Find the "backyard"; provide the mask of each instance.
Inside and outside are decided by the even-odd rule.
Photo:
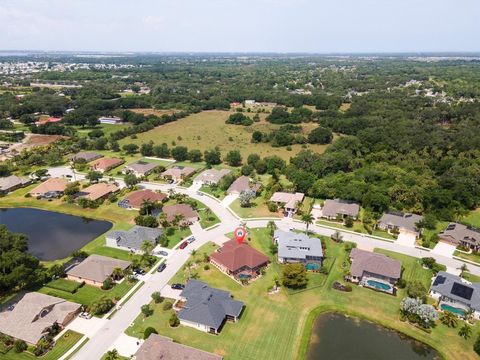
[[[246,303],[246,309],[238,323],[227,323],[219,336],[214,336],[186,327],[171,328],[167,323],[172,310],[164,311],[163,304],[152,304],[155,313],[146,319],[140,314],[133,326],[126,330],[129,335],[142,337],[144,329],[149,326],[155,327],[160,334],[171,337],[176,341],[225,356],[227,360],[254,359],[274,360],[281,359],[302,359],[308,347],[312,325],[317,315],[326,311],[338,311],[376,322],[386,327],[395,329],[424,342],[439,350],[446,359],[475,359],[472,350],[474,336],[466,341],[457,335],[458,329],[449,328],[439,323],[430,334],[399,320],[399,307],[401,299],[405,296],[405,290],[400,289],[396,297],[356,286],[348,293],[332,290],[331,285],[336,280],[341,280],[348,270],[347,254],[343,248],[343,244],[336,244],[325,238],[327,249],[327,255],[335,259],[330,272],[321,286],[292,294],[283,289],[278,293],[269,296],[267,290],[278,275],[278,265],[272,263],[268,268],[265,275],[247,286],[241,286],[212,266],[207,271],[201,262],[195,270],[200,280],[206,281],[209,285],[230,291],[235,298]],[[393,253],[387,254],[402,261],[405,268],[404,275],[406,280],[419,279],[427,286],[430,282],[431,272],[422,268],[416,259]],[[270,251],[270,237],[266,229],[251,230],[251,245],[273,258],[274,256]],[[204,252],[209,253],[215,249],[209,244],[208,247],[199,249],[192,262],[201,261]],[[171,281],[185,282],[183,268]],[[472,333],[477,334],[480,327],[477,323]]]

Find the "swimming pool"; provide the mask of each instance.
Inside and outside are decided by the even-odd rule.
[[[319,265],[315,263],[308,263],[308,265],[307,263],[305,267],[306,269],[307,270],[317,270],[319,269]]]
[[[449,311],[455,314],[463,317],[464,316],[465,316],[466,311],[460,308],[458,308],[445,304],[441,304],[440,308],[445,311]]]
[[[390,285],[380,282],[373,280],[367,280],[367,282],[366,282],[368,286],[373,287],[379,290],[384,291],[389,291],[393,288]]]

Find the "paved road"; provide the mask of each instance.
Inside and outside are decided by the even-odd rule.
[[[99,359],[113,345],[116,340],[140,313],[141,306],[151,301],[151,293],[161,290],[189,258],[190,250],[199,248],[211,240],[220,243],[225,239],[224,234],[232,231],[240,224],[241,219],[229,210],[227,204],[199,192],[193,187],[188,189],[165,184],[145,182],[138,184],[142,187],[153,190],[158,190],[168,193],[171,188],[176,192],[182,193],[202,202],[212,210],[221,221],[220,225],[206,231],[194,226],[193,231],[197,240],[184,250],[171,250],[167,263],[167,268],[161,273],[155,272],[145,281],[145,285],[116,313],[114,317],[105,324],[86,345],[81,348],[74,357],[74,359],[86,360]],[[420,258],[427,256],[433,257],[438,262],[452,268],[460,268],[463,262],[438,254],[392,242],[379,240],[366,235],[340,231],[345,241],[352,241],[365,248],[380,248]],[[305,230],[305,225],[290,219],[279,219],[274,221],[280,229],[287,230],[292,229]],[[329,236],[338,230],[316,225],[311,225],[310,230],[320,235]],[[265,228],[269,220],[244,220],[248,228]],[[63,167],[49,170],[52,176],[72,175],[71,169]],[[467,265],[472,274],[480,275],[480,267],[468,264]],[[125,186],[122,179],[116,179],[121,187]],[[85,178],[80,174],[76,174],[76,180]]]

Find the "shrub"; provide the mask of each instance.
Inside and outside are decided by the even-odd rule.
[[[277,212],[278,210],[278,205],[272,202],[268,202],[267,207],[268,205],[268,210],[271,212]]]
[[[107,313],[114,305],[113,301],[111,299],[103,297],[98,300],[91,303],[89,307],[88,311],[94,315],[101,315]]]
[[[172,309],[173,305],[171,301],[166,301],[163,306],[163,310],[167,311],[168,310]]]
[[[210,268],[209,264],[207,264],[204,266],[204,270],[209,270]]]
[[[152,334],[158,334],[158,333],[155,328],[151,327],[147,327],[144,331],[144,338],[145,340],[149,338],[148,337]]]
[[[405,279],[401,278],[400,278],[397,283],[398,288],[402,289],[406,287],[407,283]]]
[[[151,294],[151,296],[155,303],[158,303],[156,304],[163,302],[164,298],[161,296],[160,292],[155,292]]]
[[[112,288],[113,286],[113,280],[109,277],[107,277],[104,281],[101,288],[104,290],[108,290]]]
[[[22,340],[15,340],[14,345],[14,350],[16,353],[20,353],[26,350],[27,350],[27,344]]]
[[[473,348],[475,352],[479,355],[480,355],[480,334],[479,334],[474,344]]]
[[[148,317],[152,315],[153,313],[153,311],[148,304],[144,304],[146,305],[142,305],[141,310],[142,314],[146,317]]]
[[[346,284],[344,287],[344,291],[347,292],[351,292],[352,290],[352,286],[350,284]]]
[[[169,323],[171,327],[175,327],[179,326],[180,322],[176,314],[174,312],[169,319]]]
[[[322,266],[319,271],[319,272],[323,274],[328,275],[329,271],[329,270],[326,266]]]

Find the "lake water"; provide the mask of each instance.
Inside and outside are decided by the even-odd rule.
[[[13,208],[11,209],[0,209],[0,224],[4,224],[10,231],[24,234],[28,236],[29,251],[39,259],[45,261],[60,259],[67,257],[74,251],[79,249],[108,230],[113,226],[110,222],[90,219],[54,212],[30,208]]]
[[[422,343],[416,341],[399,333],[369,322],[335,313],[327,313],[319,316],[315,321],[310,342],[307,360],[365,360],[386,360],[441,359],[436,351]]]

